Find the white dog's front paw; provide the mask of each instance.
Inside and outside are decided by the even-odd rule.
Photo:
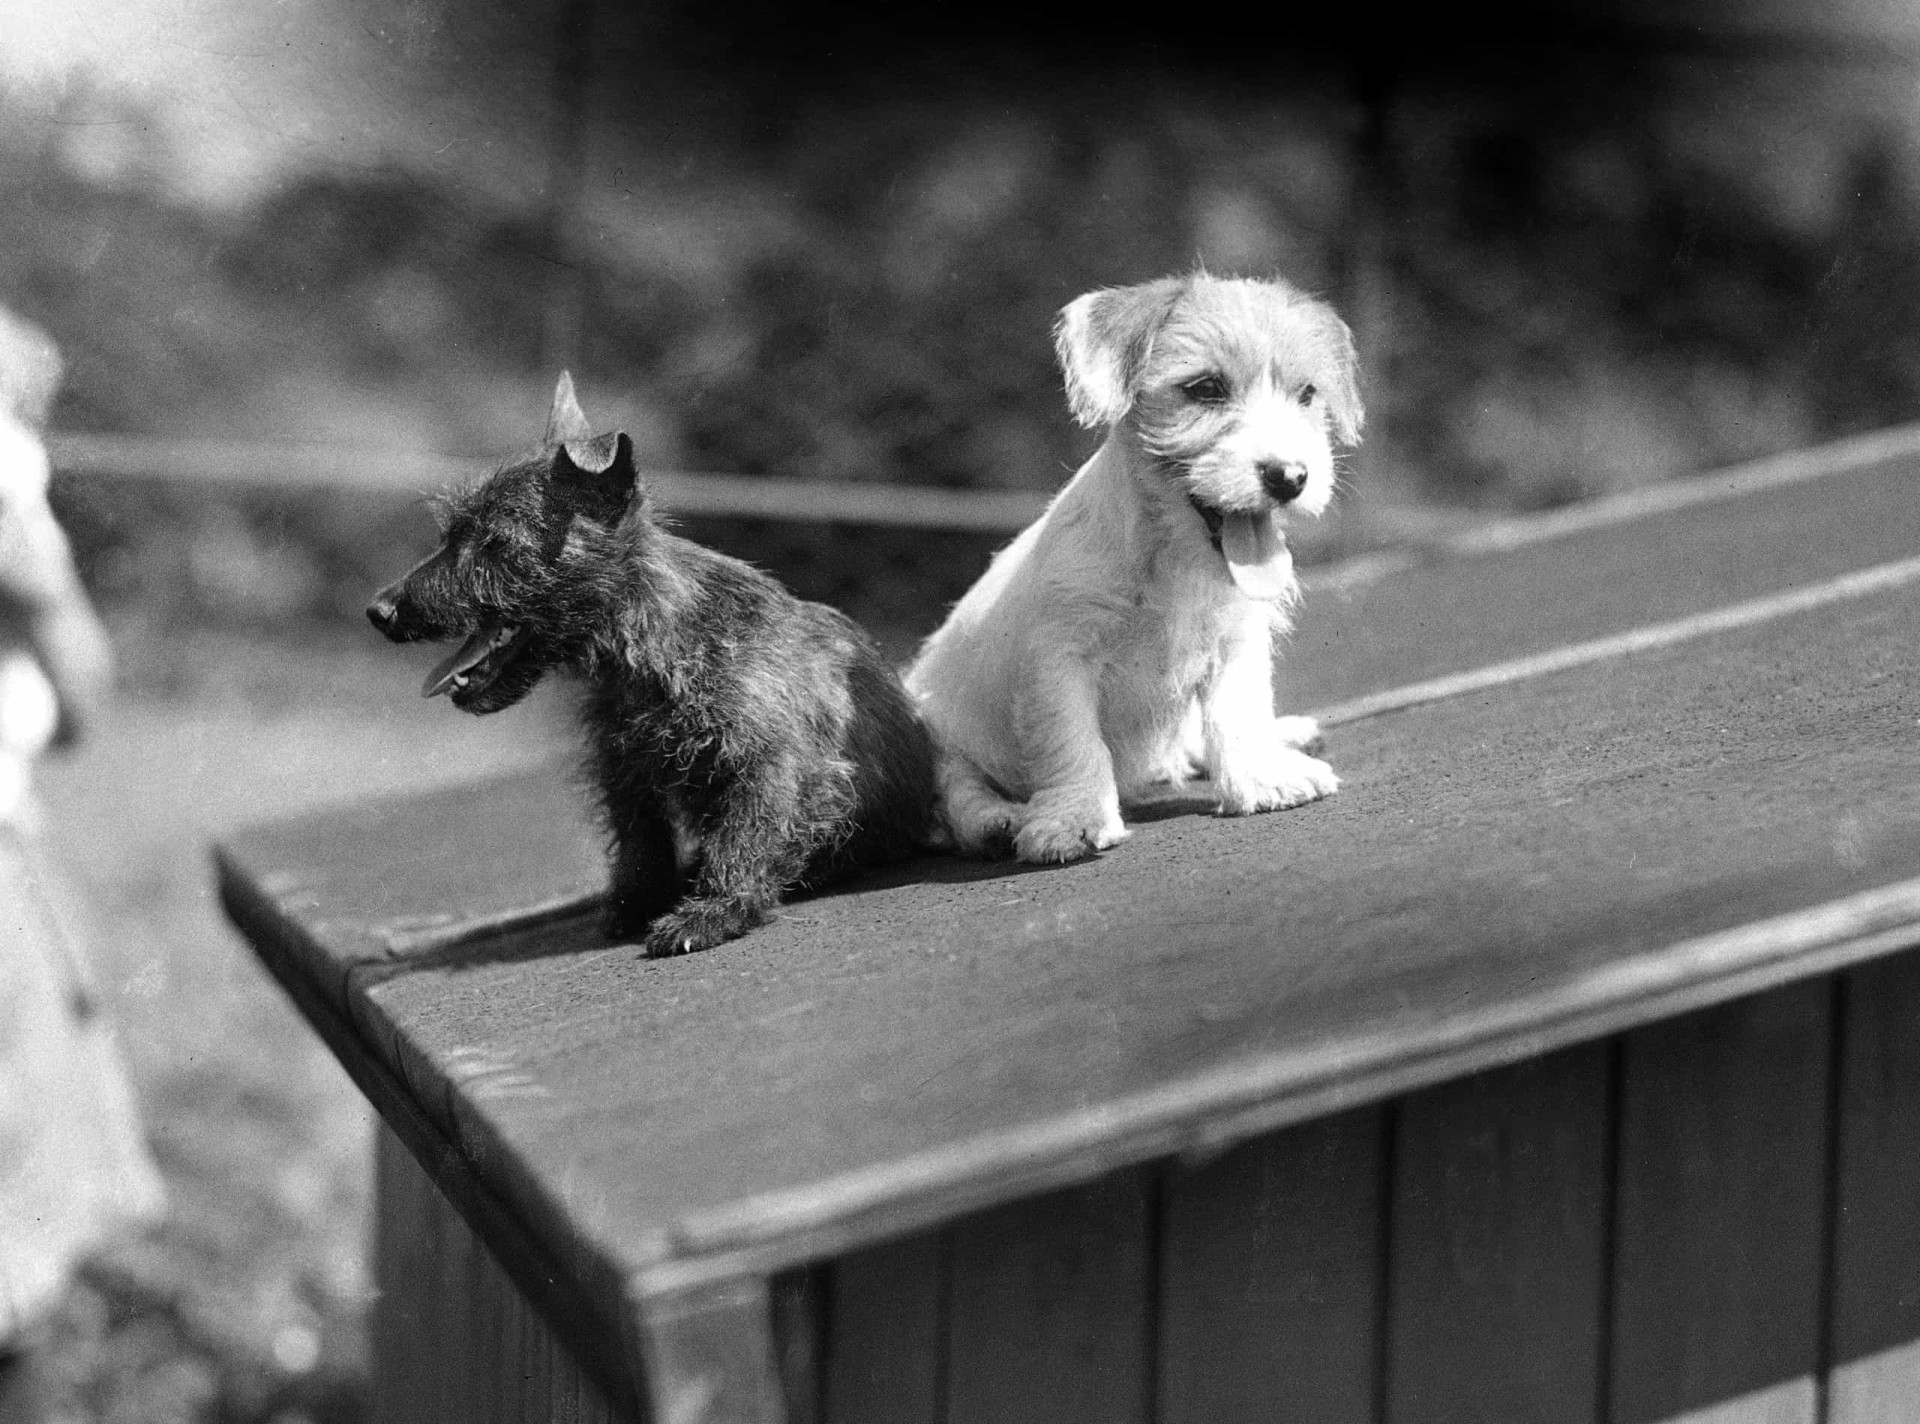
[[[1099,807],[1036,807],[1018,831],[1014,840],[1016,856],[1023,862],[1047,864],[1077,861],[1118,844],[1130,834],[1119,818],[1117,811]]]
[[[1220,812],[1224,815],[1242,815],[1299,806],[1334,794],[1340,785],[1337,775],[1325,761],[1283,746],[1262,757],[1257,765],[1235,768],[1222,772]]]

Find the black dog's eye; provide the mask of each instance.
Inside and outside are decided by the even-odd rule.
[[[1310,383],[1302,387],[1298,398],[1299,402],[1302,406],[1311,405],[1318,395],[1317,387]]]
[[[1225,381],[1218,375],[1208,374],[1185,383],[1180,388],[1183,394],[1193,401],[1204,404],[1222,404],[1228,397],[1228,390]]]

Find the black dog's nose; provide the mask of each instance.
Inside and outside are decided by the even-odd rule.
[[[1274,461],[1261,463],[1257,470],[1263,486],[1271,498],[1280,503],[1290,502],[1298,497],[1304,489],[1308,477],[1305,465],[1297,461]]]
[[[376,630],[390,638],[394,637],[398,611],[397,602],[387,594],[383,593],[375,598],[369,605],[366,611],[369,619]]]

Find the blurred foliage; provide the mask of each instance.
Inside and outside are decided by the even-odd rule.
[[[980,86],[945,100],[884,92],[860,103],[801,105],[775,132],[733,147],[687,138],[682,189],[654,180],[644,196],[648,227],[679,232],[678,246],[615,232],[593,190],[556,251],[541,213],[397,170],[301,174],[240,212],[185,209],[136,181],[102,184],[52,150],[7,154],[10,185],[28,196],[0,211],[0,290],[62,339],[74,366],[60,422],[70,428],[264,436],[491,452],[524,443],[547,382],[544,334],[558,283],[577,272],[586,312],[576,353],[590,404],[612,409],[655,463],[803,477],[1044,488],[1057,484],[1091,443],[1065,420],[1047,332],[1054,312],[1080,290],[1191,267],[1282,275],[1338,300],[1351,294],[1358,109],[1339,74],[1301,73],[1267,88],[1126,70],[1043,85]],[[1910,416],[1920,405],[1920,204],[1905,119],[1771,106],[1766,94],[1729,105],[1635,61],[1568,73],[1511,58],[1498,73],[1403,77],[1389,118],[1374,281],[1384,321],[1364,331],[1380,472],[1435,498],[1540,505]],[[706,248],[690,273],[686,231]]]
[[[309,171],[235,210],[177,203],[123,154],[111,180],[56,145],[0,153],[19,202],[0,208],[0,289],[63,341],[73,368],[58,423],[68,428],[237,436],[496,454],[528,443],[551,385],[553,311],[576,299],[583,316],[571,349],[590,413],[628,429],[651,464],[783,476],[1048,489],[1058,484],[1093,444],[1066,420],[1048,334],[1054,312],[1079,291],[1189,267],[1281,275],[1340,302],[1361,328],[1371,415],[1359,499],[1539,507],[1908,418],[1920,408],[1920,201],[1910,120],[1839,70],[1777,64],[1764,75],[1622,54],[1491,52],[1390,79],[1373,224],[1357,217],[1364,113],[1337,65],[1247,76],[1138,67],[977,76],[943,94],[895,83],[798,96],[729,130],[604,130],[600,145],[633,164],[590,167],[577,218],[556,234],[542,205],[397,170]],[[97,588],[130,604],[175,598],[196,616],[342,615],[422,537],[390,502],[345,496],[268,500],[108,490],[66,494]],[[874,533],[884,563],[925,568],[943,600],[979,567],[979,551],[918,535]],[[784,563],[750,530],[732,548],[802,582],[831,583],[832,552]],[[923,632],[942,602],[902,610],[842,588],[855,607]]]

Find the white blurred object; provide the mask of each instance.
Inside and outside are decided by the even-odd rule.
[[[92,714],[106,694],[112,676],[110,645],[73,569],[68,543],[48,503],[49,466],[44,446],[29,421],[43,416],[58,378],[58,359],[45,348],[20,339],[18,320],[0,320],[0,823],[19,822],[27,815],[31,761]],[[21,363],[51,371],[22,378],[15,369]]]
[[[25,817],[32,761],[51,744],[59,721],[59,706],[53,686],[34,657],[21,649],[0,649],[0,823],[21,821]]]
[[[145,1144],[128,1080],[88,966],[82,908],[44,852],[34,822],[30,777],[34,759],[70,737],[104,696],[111,678],[110,645],[74,571],[67,541],[47,502],[49,467],[38,432],[59,383],[59,356],[45,335],[0,308],[0,1350],[18,1342],[58,1297],[76,1263],[116,1230],[149,1218],[161,1208],[161,1181]]]
[[[22,651],[15,650],[0,653],[0,751],[30,758],[36,756],[51,744],[58,722],[58,703],[52,684],[34,659]]]
[[[36,435],[9,409],[0,410],[0,823],[22,823],[27,815],[31,762],[50,745],[59,726],[59,696],[36,651],[40,630],[66,594],[70,568],[65,539],[55,524],[46,497],[49,474],[45,453]],[[6,378],[0,376],[0,402],[7,402],[15,394]],[[0,326],[0,346],[4,346],[5,329]]]

